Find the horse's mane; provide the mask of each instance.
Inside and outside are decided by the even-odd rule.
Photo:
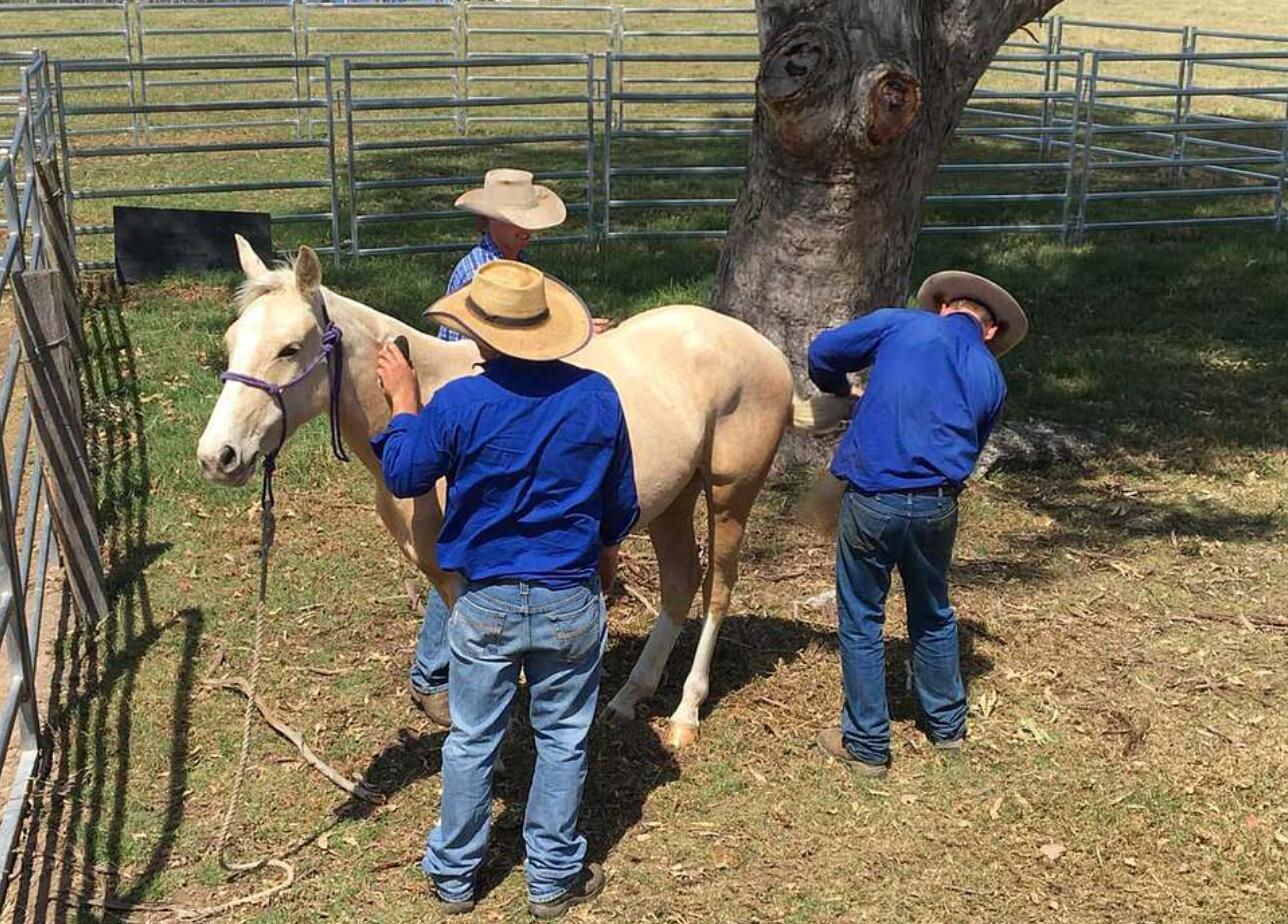
[[[236,299],[239,314],[260,297],[288,288],[294,288],[295,283],[294,270],[291,263],[281,263],[274,269],[263,275],[244,281],[237,290]]]
[[[253,279],[247,279],[237,288],[236,299],[239,316],[248,306],[261,297],[286,289],[296,289],[295,278],[294,260],[277,263],[274,269]],[[312,302],[315,308],[325,303],[325,296],[320,288]]]

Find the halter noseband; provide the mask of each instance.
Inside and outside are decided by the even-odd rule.
[[[272,510],[275,501],[272,482],[277,456],[284,444],[288,430],[287,411],[284,398],[285,392],[305,380],[321,362],[328,362],[329,422],[332,453],[340,462],[348,462],[350,458],[345,449],[339,429],[339,411],[340,385],[343,367],[342,330],[330,320],[323,293],[319,292],[317,298],[323,324],[321,351],[304,369],[281,386],[263,379],[227,370],[220,373],[219,377],[222,382],[234,382],[266,392],[276,403],[282,415],[281,433],[277,446],[264,456],[261,506],[266,513]]]

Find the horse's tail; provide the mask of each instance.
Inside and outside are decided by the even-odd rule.
[[[839,396],[828,394],[819,394],[807,399],[798,397],[793,397],[792,408],[792,425],[795,429],[817,434],[837,429],[850,418],[856,399],[851,396]]]

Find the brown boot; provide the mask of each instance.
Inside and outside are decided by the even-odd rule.
[[[561,917],[573,906],[587,902],[598,896],[603,891],[606,879],[602,866],[596,863],[587,863],[583,869],[579,877],[573,885],[561,895],[551,900],[543,902],[535,902],[530,900],[528,905],[530,914],[539,919],[552,919]]]
[[[850,753],[843,740],[842,731],[838,726],[821,730],[817,736],[817,743],[821,750],[831,758],[841,761],[851,767],[857,772],[864,776],[875,778],[884,777],[888,771],[888,764],[873,764],[860,760]]]
[[[436,725],[445,729],[451,729],[451,718],[448,691],[442,691],[431,693],[426,693],[418,690],[411,684],[409,690],[413,704],[418,708]]]

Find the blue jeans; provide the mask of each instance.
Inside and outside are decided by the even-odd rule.
[[[411,684],[421,693],[434,693],[448,689],[449,657],[447,630],[449,611],[433,584],[428,587],[425,611],[410,672]]]
[[[948,599],[948,573],[957,526],[957,501],[954,495],[890,493],[867,496],[847,490],[841,509],[837,545],[837,596],[842,673],[845,698],[841,719],[844,744],[857,759],[879,765],[890,760],[890,722],[886,692],[883,636],[884,610],[893,568],[898,568],[905,590],[914,687],[923,723],[932,741],[951,740],[964,735],[967,701],[961,674],[956,618]]]
[[[598,580],[558,591],[520,581],[468,586],[451,614],[447,631],[451,657],[451,702],[453,725],[442,751],[442,803],[439,822],[429,835],[422,867],[446,901],[472,899],[476,875],[483,861],[490,829],[493,772],[522,670],[527,680],[537,756],[523,827],[529,899],[549,902],[571,887],[585,864],[586,842],[576,828],[588,763],[587,741],[596,708],[602,656],[607,637],[605,607]]]

